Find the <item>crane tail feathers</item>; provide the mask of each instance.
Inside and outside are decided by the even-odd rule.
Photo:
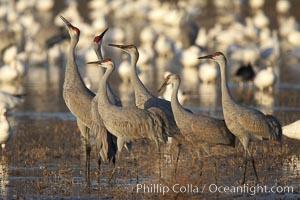
[[[270,115],[266,115],[266,119],[271,129],[271,138],[272,140],[276,140],[281,143],[282,143],[282,128],[281,124],[278,119],[274,116]]]

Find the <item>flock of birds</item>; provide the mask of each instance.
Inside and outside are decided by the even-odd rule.
[[[77,119],[78,126],[82,134],[86,138],[87,148],[87,166],[88,168],[90,147],[88,143],[91,138],[97,143],[98,161],[100,167],[101,161],[116,161],[124,145],[139,139],[146,138],[155,142],[159,150],[159,143],[166,143],[169,137],[174,137],[178,143],[187,147],[191,146],[196,152],[202,149],[209,153],[209,146],[220,145],[225,145],[234,146],[235,137],[241,142],[245,150],[245,168],[242,183],[245,183],[246,168],[248,159],[247,156],[250,155],[256,177],[258,178],[253,157],[248,147],[250,141],[256,140],[271,139],[281,142],[282,134],[281,124],[275,116],[270,115],[266,115],[255,109],[238,104],[232,97],[228,87],[226,74],[227,62],[226,58],[223,53],[219,52],[207,56],[199,57],[199,59],[211,59],[219,65],[221,73],[222,97],[222,103],[224,116],[224,120],[217,119],[206,115],[195,115],[191,111],[184,108],[178,101],[177,95],[180,82],[180,77],[176,74],[172,74],[168,75],[162,87],[169,84],[173,84],[173,89],[171,101],[164,100],[156,97],[148,91],[139,78],[136,71],[136,65],[139,58],[139,50],[133,45],[120,45],[110,44],[110,46],[122,49],[131,56],[131,81],[135,94],[135,106],[131,107],[123,107],[119,99],[114,93],[109,85],[109,79],[115,68],[114,62],[110,59],[103,59],[101,51],[101,43],[106,30],[99,36],[95,37],[94,42],[95,52],[98,57],[98,61],[90,62],[87,64],[97,64],[101,67],[106,68],[105,74],[100,68],[101,79],[96,95],[86,87],[79,73],[75,57],[75,48],[79,40],[80,30],[61,16],[67,27],[71,38],[71,42],[67,60],[65,78],[63,88],[63,96],[67,106]]]
[[[85,30],[82,36],[79,29],[62,16],[59,16],[67,28],[71,40],[67,58],[63,88],[63,98],[68,108],[76,118],[78,127],[86,142],[86,175],[89,176],[91,143],[95,143],[98,159],[99,170],[102,162],[113,162],[115,167],[124,146],[130,150],[131,142],[144,138],[154,141],[160,153],[160,145],[166,143],[169,138],[174,138],[179,144],[179,154],[182,147],[197,153],[202,150],[209,155],[211,146],[221,145],[234,147],[236,139],[240,141],[244,149],[244,170],[242,184],[246,182],[246,170],[249,155],[257,179],[258,178],[254,160],[249,147],[250,141],[268,139],[282,142],[282,134],[295,139],[300,139],[299,129],[300,120],[283,127],[276,117],[238,103],[232,96],[228,86],[228,61],[232,67],[234,74],[241,82],[252,81],[257,88],[265,92],[271,92],[274,85],[279,78],[280,72],[279,46],[284,48],[292,54],[296,54],[299,41],[300,33],[297,29],[295,19],[287,15],[290,8],[289,0],[278,0],[277,7],[279,14],[279,32],[270,30],[268,19],[261,9],[264,4],[263,0],[250,0],[249,4],[255,12],[254,18],[245,18],[246,25],[232,20],[232,16],[226,17],[220,12],[220,21],[208,31],[203,27],[198,31],[187,33],[189,38],[194,38],[194,44],[189,40],[174,40],[163,31],[158,37],[155,31],[157,27],[148,27],[142,30],[140,37],[142,45],[138,47],[134,45],[124,45],[124,33],[119,29],[114,29],[111,34],[116,37],[112,41],[119,44],[108,44],[113,48],[120,49],[130,57],[130,62],[125,58],[118,68],[118,73],[123,81],[130,82],[133,88],[135,99],[135,106],[129,107],[123,105],[120,99],[110,85],[110,77],[115,69],[115,61],[109,58],[104,59],[101,47],[104,35],[108,31],[104,15],[109,13],[103,12],[99,21],[99,12],[92,12],[91,16],[98,20],[93,21],[93,32],[104,32],[94,38],[92,48],[86,50],[86,60],[98,59],[87,64],[99,66],[99,76],[101,80],[96,93],[87,87],[86,78],[81,75],[77,63],[82,61],[77,58],[82,53],[75,50],[77,45],[83,48],[90,36]],[[7,13],[0,8],[0,16],[11,22],[17,21],[17,11],[22,11],[22,22],[20,26],[14,24],[13,28],[14,34],[7,33],[6,45],[0,46],[2,57],[0,71],[0,82],[10,82],[22,78],[26,73],[28,64],[37,63],[47,60],[51,64],[54,58],[60,58],[64,46],[60,42],[68,38],[64,32],[55,28],[41,29],[25,10],[29,9],[19,0],[16,5],[7,4],[11,10]],[[221,78],[222,105],[224,120],[201,114],[196,114],[182,106],[180,86],[182,80],[192,80],[195,75],[199,77],[203,85],[207,86],[216,82],[220,72]],[[169,98],[159,98],[150,92],[138,76],[137,64],[144,70],[151,65],[149,60],[154,60],[153,48],[157,49],[157,56],[165,58],[180,58],[179,62],[188,73],[183,72],[181,77],[175,73],[166,74],[164,82],[159,90],[161,91],[168,86]],[[172,8],[165,4],[153,3],[153,8],[146,7],[149,1],[139,1],[140,11],[150,10],[149,20],[168,24],[170,34],[179,35],[172,26],[182,29],[181,25],[194,16],[198,11],[198,3],[203,7],[205,1],[196,1],[190,6],[183,3],[177,5],[182,8],[172,12],[163,20],[158,16],[166,16],[167,10]],[[0,141],[4,155],[5,145],[13,133],[6,116],[6,112],[21,103],[23,99],[19,94],[12,94],[2,91],[0,95]],[[76,22],[86,30],[90,27],[83,23],[78,14],[76,1],[72,1],[69,6],[62,14]],[[36,5],[41,11],[54,7],[49,0]],[[232,3],[222,4],[217,4],[224,1],[213,1],[217,10],[224,10]],[[225,53],[227,57],[221,52],[216,52],[210,55],[203,56],[203,49],[217,49]],[[90,1],[89,5],[95,9],[99,1]],[[207,59],[207,62],[203,62],[195,74],[195,69],[199,64],[199,60]],[[120,5],[116,3],[112,5],[106,1],[113,9],[117,9]],[[17,43],[11,42],[16,34],[19,39]],[[124,14],[130,16],[130,8],[126,8]],[[47,49],[46,53],[38,54],[41,48]],[[33,41],[40,39],[44,35],[48,36],[41,41]],[[27,38],[30,42],[24,44],[23,39]],[[279,45],[278,34],[283,42]],[[37,37],[27,37],[30,33]],[[264,66],[261,70],[257,65]],[[84,42],[79,42],[79,36]],[[92,57],[90,51],[95,51]],[[53,34],[51,37],[46,34]],[[106,69],[104,73],[102,68]]]

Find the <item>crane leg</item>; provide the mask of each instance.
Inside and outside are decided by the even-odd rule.
[[[181,151],[181,144],[178,144],[178,152],[175,165],[175,177],[176,179],[177,169],[178,163]]]
[[[158,158],[159,162],[159,179],[161,179],[161,153],[160,142],[158,142],[158,152],[159,160]]]
[[[218,161],[215,157],[214,159],[214,168],[215,180],[217,184],[218,167]]]
[[[114,178],[115,181],[115,175],[116,173],[119,169],[119,164],[120,160],[119,159],[120,155],[120,151],[118,150],[116,154],[116,158],[117,159],[113,160],[114,166],[114,168],[108,181],[110,183],[112,182],[110,181]]]
[[[101,167],[101,159],[99,155],[98,160],[98,173],[99,175],[98,179],[98,183],[100,183]]]
[[[256,177],[256,180],[259,180],[257,173],[254,159],[253,155],[249,152],[248,153],[251,157],[251,162],[253,167],[254,173]]]
[[[245,184],[246,175],[247,167],[248,160],[247,156],[248,152],[247,154],[248,150],[245,150],[244,161],[244,171],[243,175],[242,184]]]
[[[89,133],[90,129],[84,124],[79,120],[77,120],[77,124],[83,138],[84,138],[86,155],[85,168],[86,181],[87,179],[88,183],[90,179],[90,157],[91,147],[89,143]]]
[[[88,183],[90,179],[90,159],[91,147],[88,141],[86,141],[86,175]]]

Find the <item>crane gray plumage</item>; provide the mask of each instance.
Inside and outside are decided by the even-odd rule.
[[[101,64],[101,66],[107,69],[102,79],[99,84],[99,89],[98,94],[100,97],[98,100],[98,109],[101,110],[100,115],[107,129],[118,138],[118,151],[120,152],[125,142],[133,141],[138,139],[147,138],[153,141],[158,145],[159,142],[166,142],[167,138],[167,134],[168,129],[164,125],[160,118],[157,114],[157,108],[150,108],[149,110],[145,110],[134,107],[120,107],[116,106],[110,102],[107,96],[106,90],[107,86],[107,81],[109,77],[114,70],[114,65],[111,59],[107,59],[102,62],[90,62],[90,64]]]
[[[237,103],[235,101],[232,97],[228,87],[227,80],[226,72],[227,62],[226,58],[223,53],[217,52],[211,55],[199,57],[199,59],[203,59],[208,58],[213,60],[218,63],[221,73],[221,80],[222,102],[223,111],[225,122],[229,130],[239,139],[243,146],[245,150],[245,167],[243,179],[243,184],[245,181],[245,176],[247,164],[247,155],[249,154],[251,157],[252,163],[256,177],[258,178],[256,171],[253,157],[249,150],[248,146],[250,141],[253,140],[272,139],[281,142],[282,135],[282,131],[280,122],[273,116],[269,115],[265,115],[261,112],[255,109],[244,106]]]
[[[190,146],[192,143],[192,147],[197,150],[201,148],[209,154],[209,149],[206,147],[217,145],[225,145],[234,146],[234,141],[235,137],[228,129],[225,124],[225,120],[218,119],[205,115],[199,114],[195,114],[190,111],[188,111],[179,103],[178,98],[178,92],[181,81],[179,75],[175,74],[171,74],[166,77],[165,81],[161,87],[160,90],[164,87],[169,84],[173,84],[171,99],[171,103],[172,109],[176,123],[179,129],[180,129],[180,133],[188,143]]]
[[[75,58],[75,48],[79,40],[80,30],[65,19],[64,17],[60,16],[68,28],[71,41],[67,59],[67,62],[65,72],[65,76],[63,86],[63,97],[66,104],[68,108],[71,112],[76,118],[78,127],[82,135],[85,139],[87,143],[86,144],[86,152],[87,156],[86,163],[86,170],[88,177],[89,175],[90,146],[88,142],[89,131],[91,127],[92,123],[91,106],[91,102],[95,95],[95,94],[86,87],[79,72],[77,64]]]
[[[96,150],[98,157],[98,166],[100,171],[101,158],[103,162],[108,162],[112,161],[115,165],[115,158],[117,150],[117,138],[109,132],[107,130],[99,113],[102,110],[98,110],[98,103],[99,93],[97,93],[95,97],[93,99],[91,103],[92,125],[91,127],[92,135],[91,139],[94,139],[96,143]],[[102,40],[104,36],[108,29],[107,28],[104,32],[94,38],[94,49],[99,61],[103,61],[102,53],[101,48]],[[110,94],[109,97],[110,102],[118,106],[121,106],[121,103],[119,99],[115,96],[110,87],[107,88],[107,93]],[[99,70],[100,76],[102,79],[103,73],[102,69]]]
[[[136,64],[138,60],[139,56],[139,53],[137,48],[133,45],[124,45],[108,44],[111,46],[116,47],[121,49],[127,53],[131,56],[131,82],[134,88],[135,96],[135,103],[138,108],[143,109],[148,109],[154,107],[155,107],[159,109],[164,112],[162,113],[158,113],[162,119],[167,120],[163,123],[168,124],[169,128],[170,126],[171,131],[169,131],[171,135],[170,136],[179,132],[179,130],[175,122],[170,102],[163,99],[158,98],[151,94],[141,81],[138,76],[136,70]]]

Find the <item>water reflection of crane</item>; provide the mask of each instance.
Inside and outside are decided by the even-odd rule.
[[[8,172],[8,162],[6,160],[2,160],[0,163],[0,194],[3,199],[9,199],[8,197],[9,193],[8,192],[8,188],[7,186],[9,185]]]
[[[0,142],[2,150],[2,160],[4,160],[6,155],[6,148],[5,150],[6,144],[11,137],[13,133],[12,127],[11,127],[9,122],[6,117],[7,111],[7,106],[5,105],[0,104]]]

